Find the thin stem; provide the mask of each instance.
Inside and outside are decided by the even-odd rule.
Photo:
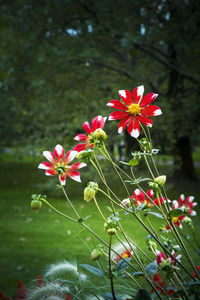
[[[67,200],[74,211],[77,217],[80,218],[80,217],[77,211],[68,197],[68,196],[63,186],[64,185],[61,185],[63,192]]]
[[[109,248],[109,276],[111,287],[111,289],[113,300],[116,300],[114,289],[113,278],[111,264],[111,249],[112,239],[112,235],[110,235]]]
[[[44,202],[46,204],[53,210],[60,215],[71,221],[75,223],[78,223],[78,221],[66,215],[59,211],[46,200],[42,198],[39,199]]]
[[[158,236],[156,232],[149,219],[148,215],[145,215],[147,222],[154,233],[157,238],[158,238]]]
[[[190,300],[190,298],[187,293],[182,283],[176,273],[175,271],[174,274],[174,275],[176,279],[181,287],[187,300]]]
[[[107,221],[102,212],[99,206],[95,197],[94,196],[94,201],[97,208],[100,214],[105,222]]]

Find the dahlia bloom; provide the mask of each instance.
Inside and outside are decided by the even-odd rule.
[[[182,256],[183,255],[178,254],[180,255],[175,255],[175,251],[174,250],[171,252],[171,256],[170,257],[166,259],[165,254],[158,250],[155,250],[156,255],[157,259],[157,261],[156,259],[158,265],[168,265],[166,264],[170,265],[170,264],[175,266],[177,262],[172,258],[175,257],[179,262],[180,260]]]
[[[80,182],[80,173],[76,170],[86,166],[86,164],[77,162],[71,165],[68,164],[76,157],[77,153],[77,151],[68,151],[65,157],[64,150],[62,146],[58,144],[55,148],[54,151],[54,155],[52,152],[48,151],[43,151],[43,156],[51,162],[43,162],[39,164],[38,168],[46,170],[45,173],[48,176],[54,175],[58,174],[59,176],[60,183],[65,186],[66,181],[66,177],[68,176],[74,180]]]
[[[179,298],[179,296],[175,294],[175,290],[173,288],[169,288],[167,287],[162,279],[162,276],[156,272],[153,278],[153,282],[155,283],[154,287],[155,285],[156,290],[160,291],[160,293],[164,295],[173,296],[175,298]],[[152,289],[152,293],[154,292]]]
[[[181,222],[185,217],[186,216],[182,215],[177,217],[172,217],[172,219],[171,219],[174,225],[180,228],[181,229],[182,229],[182,225]],[[172,203],[173,205],[171,210],[179,208],[181,209],[180,205],[177,200],[173,200]],[[167,225],[166,227],[167,231],[170,231],[171,229],[171,227]]]
[[[127,127],[129,133],[132,137],[137,138],[140,133],[140,123],[147,126],[152,127],[153,124],[151,119],[149,117],[157,116],[162,114],[161,110],[158,106],[150,105],[156,98],[159,94],[152,93],[146,94],[143,99],[144,87],[143,85],[137,87],[131,92],[127,90],[120,90],[119,95],[121,98],[122,102],[118,100],[113,100],[107,103],[107,105],[114,108],[118,110],[111,113],[108,120],[116,120],[120,119],[121,120],[118,127],[118,133],[122,133],[123,130]]]
[[[133,193],[133,194],[134,195],[129,198],[135,199],[135,205],[138,206],[144,203],[147,203],[145,204],[149,207],[155,206],[154,205],[150,200],[151,199],[152,201],[154,193],[153,190],[148,190],[146,193],[148,197],[145,197],[145,195],[140,189],[136,189]]]
[[[83,134],[79,134],[75,136],[74,140],[84,142],[76,145],[73,150],[79,152],[84,150],[89,147],[92,148],[93,146],[94,140],[91,134],[92,133],[96,132],[97,133],[101,133],[104,126],[107,118],[105,117],[100,116],[96,116],[92,121],[92,128],[90,125],[88,121],[84,122],[82,126],[85,131],[87,134],[88,135]]]
[[[193,202],[194,198],[194,196],[188,196],[185,200],[185,198],[184,194],[181,194],[179,198],[178,204],[179,202],[179,207],[185,212],[192,216],[196,216],[197,212],[192,209],[197,205],[197,202]]]

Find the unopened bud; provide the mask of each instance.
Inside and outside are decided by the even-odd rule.
[[[161,187],[165,184],[166,180],[166,176],[164,175],[160,176],[159,176],[154,179],[154,183],[155,182]]]
[[[111,235],[115,235],[117,232],[118,231],[114,228],[109,228],[107,231],[108,234]]]
[[[92,136],[93,138],[98,140],[103,141],[107,139],[107,136],[104,130],[100,128],[96,129],[92,134]]]
[[[192,222],[193,223],[191,218],[190,218],[186,216],[185,216],[183,220],[181,220],[189,226],[192,226]]]
[[[42,202],[39,200],[32,200],[31,202],[31,206],[32,210],[37,211],[39,211],[42,205]]]
[[[131,207],[131,203],[129,198],[124,199],[121,203],[121,206],[124,207],[128,208]]]
[[[98,260],[100,257],[101,259],[102,253],[102,251],[98,249],[94,249],[91,253],[91,255],[90,259],[93,261]]]
[[[88,187],[95,189],[95,190],[98,189],[98,183],[90,181],[88,184]]]
[[[84,191],[84,200],[88,202],[92,200],[94,197],[96,192],[95,191],[92,187],[91,189],[89,186],[85,188]]]

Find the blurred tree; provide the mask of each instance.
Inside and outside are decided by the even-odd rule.
[[[19,140],[20,135],[22,141],[29,136],[34,141],[39,138],[50,140],[52,137],[61,142],[63,138],[72,137],[79,128],[82,121],[97,114],[106,114],[105,101],[115,98],[117,89],[132,89],[136,86],[145,83],[145,93],[152,91],[160,94],[161,105],[164,116],[155,120],[155,130],[153,134],[155,141],[159,141],[163,150],[171,150],[175,159],[175,164],[179,165],[178,176],[186,176],[192,179],[196,178],[192,159],[191,142],[195,142],[200,128],[198,115],[200,104],[198,100],[199,84],[199,51],[200,13],[198,0],[181,0],[173,1],[155,0],[151,1],[141,0],[128,1],[112,0],[108,1],[80,0],[39,1],[27,0],[6,1],[0,0],[1,18],[0,22],[1,28],[0,36],[3,43],[0,51],[2,62],[3,77],[0,83],[3,101],[0,108],[2,131],[1,139],[6,143],[10,140]]]

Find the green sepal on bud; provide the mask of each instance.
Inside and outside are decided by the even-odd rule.
[[[42,202],[39,200],[32,200],[31,203],[31,207],[33,211],[39,211],[42,205]]]
[[[43,196],[40,194],[32,194],[31,198],[33,199],[31,202],[31,207],[33,211],[39,211],[41,209],[42,205],[42,201],[40,200],[41,198],[46,199],[46,195],[43,195]]]
[[[104,130],[100,128],[97,129],[93,132],[91,134],[92,138],[96,140],[102,142],[100,141],[105,141],[108,137]]]
[[[98,184],[94,182],[89,182],[87,187],[84,190],[84,200],[88,202],[92,200],[94,197],[98,188]]]
[[[89,258],[93,261],[95,261],[102,257],[102,253],[101,249],[97,249],[99,248],[95,249],[91,252],[91,257]]]
[[[115,228],[110,228],[107,230],[107,234],[110,235],[116,235],[117,231]]]
[[[109,217],[105,223],[104,224],[104,229],[107,233],[107,234],[111,235],[115,235],[117,232],[117,227],[118,229],[117,223],[114,219]]]
[[[76,158],[81,160],[82,162],[86,163],[92,159],[93,157],[93,152],[94,152],[93,150],[89,148],[89,149],[78,152],[78,155],[77,153]]]
[[[154,180],[155,184],[156,183],[161,187],[165,184],[166,180],[166,176],[164,175],[163,175],[156,177]]]

